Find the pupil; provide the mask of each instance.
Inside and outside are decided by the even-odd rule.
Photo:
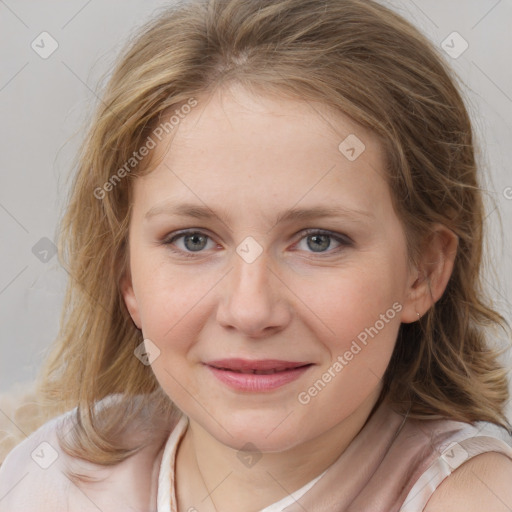
[[[320,242],[320,243],[314,246],[309,245],[311,249],[316,252],[320,252],[321,251],[316,251],[315,247],[318,248],[322,249],[326,249],[328,248],[330,244],[329,235],[311,235],[309,240],[315,240]]]
[[[187,248],[188,249],[194,251],[204,248],[206,240],[206,236],[199,234],[190,234],[192,235],[187,235],[185,238],[185,244]],[[192,245],[188,244],[187,242],[191,240],[193,240]],[[197,243],[199,242],[197,241],[202,239],[202,245],[201,242]]]

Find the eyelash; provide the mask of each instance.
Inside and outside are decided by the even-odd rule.
[[[324,252],[312,252],[310,253],[320,255],[324,254],[331,255],[334,253],[338,253],[342,249],[353,246],[353,241],[346,235],[331,233],[333,232],[317,229],[305,229],[302,236],[296,243],[298,243],[309,236],[316,235],[326,235],[338,242],[340,246],[332,250]],[[189,251],[185,251],[173,247],[173,242],[188,235],[196,234],[206,236],[210,241],[213,238],[201,231],[192,229],[179,232],[170,237],[163,240],[161,244],[168,246],[171,251],[178,254],[183,255],[188,258],[193,258],[199,255],[202,251],[193,252]]]

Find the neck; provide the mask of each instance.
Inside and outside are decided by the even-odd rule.
[[[282,499],[300,488],[319,475],[338,459],[365,424],[376,404],[379,392],[370,396],[349,416],[334,427],[317,437],[283,452],[262,453],[260,458],[253,465],[251,459],[255,454],[247,452],[243,458],[249,462],[241,465],[240,451],[219,442],[198,424],[189,418],[189,426],[179,446],[176,458],[176,480],[178,511],[198,510],[212,512],[253,512],[258,511]]]

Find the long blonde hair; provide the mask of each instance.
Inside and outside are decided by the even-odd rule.
[[[420,240],[436,222],[444,224],[460,238],[454,271],[443,296],[418,323],[402,324],[392,358],[385,375],[381,399],[387,397],[397,412],[403,413],[410,407],[410,417],[422,418],[443,417],[466,422],[484,420],[509,427],[503,408],[508,399],[507,371],[498,364],[498,353],[486,344],[493,327],[508,329],[505,320],[491,308],[484,294],[481,275],[484,206],[478,182],[471,122],[452,73],[435,48],[418,30],[397,14],[371,0],[189,0],[177,2],[145,26],[125,50],[111,76],[81,152],[66,211],[62,221],[58,256],[70,275],[61,322],[61,330],[42,374],[41,395],[58,410],[78,406],[79,423],[69,452],[106,465],[128,458],[139,447],[125,446],[114,435],[139,412],[136,405],[99,423],[93,405],[108,395],[120,394],[129,405],[136,395],[147,396],[161,417],[171,417],[176,408],[160,388],[152,371],[133,355],[143,338],[127,312],[118,284],[127,266],[127,232],[130,219],[133,179],[154,169],[151,154],[129,169],[125,166],[165,116],[189,103],[191,98],[204,97],[218,87],[235,82],[254,89],[322,103],[352,118],[378,135],[386,151],[389,183],[395,206],[407,235],[411,260],[417,258]]]

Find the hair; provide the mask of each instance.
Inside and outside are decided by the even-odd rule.
[[[491,332],[508,330],[508,325],[486,297],[482,274],[484,202],[478,178],[471,122],[453,71],[430,41],[400,15],[372,0],[187,0],[174,3],[145,25],[126,46],[110,77],[81,150],[67,206],[60,228],[59,259],[70,275],[58,335],[41,375],[41,391],[46,400],[61,407],[77,406],[78,424],[72,441],[64,449],[87,460],[110,465],[130,456],[141,447],[124,445],[114,433],[130,423],[139,406],[123,407],[123,414],[98,421],[95,403],[117,393],[128,404],[141,395],[151,402],[161,417],[170,417],[178,409],[163,392],[152,371],[134,356],[134,350],[142,341],[141,333],[130,317],[120,291],[120,279],[129,266],[128,240],[133,180],[155,168],[155,161],[151,154],[132,165],[125,166],[168,113],[234,83],[256,91],[320,103],[353,119],[376,135],[385,149],[387,177],[395,209],[406,231],[410,261],[417,261],[422,241],[439,222],[458,235],[458,247],[453,272],[443,295],[418,322],[401,325],[391,360],[383,378],[383,388],[378,404],[386,397],[396,412],[420,419],[447,418],[462,422],[489,421],[509,429],[504,407],[509,397],[506,371],[497,360],[503,352],[489,346]]]

